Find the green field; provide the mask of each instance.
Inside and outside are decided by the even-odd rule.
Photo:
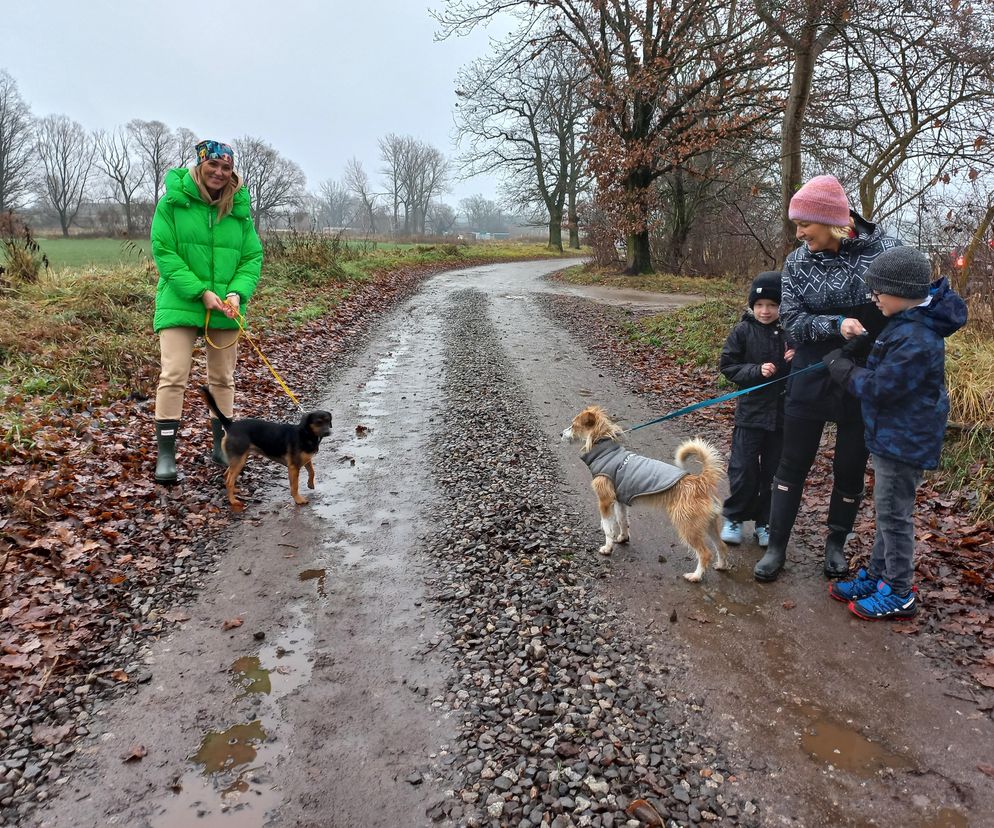
[[[50,267],[55,270],[67,268],[108,267],[120,264],[141,264],[144,260],[144,256],[150,256],[150,245],[147,239],[126,240],[110,238],[42,238],[38,241],[49,260]],[[382,252],[407,250],[417,246],[409,243],[375,242],[375,250]]]
[[[150,242],[144,239],[126,240],[110,238],[43,238],[38,241],[49,260],[49,265],[53,269],[111,266],[122,264],[139,264],[144,261],[144,257],[150,255]]]

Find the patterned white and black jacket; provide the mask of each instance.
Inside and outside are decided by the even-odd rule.
[[[864,277],[869,265],[880,253],[902,244],[898,239],[884,235],[877,226],[853,212],[855,236],[841,241],[839,252],[811,252],[804,245],[791,252],[785,261],[782,279],[781,324],[797,350],[790,368],[797,371],[821,360],[826,353],[845,344],[839,329],[842,318],[858,318],[870,334],[876,337],[887,321],[871,301]],[[786,415],[835,422],[860,419],[859,402],[832,382],[826,371],[811,371],[789,380],[785,408]]]

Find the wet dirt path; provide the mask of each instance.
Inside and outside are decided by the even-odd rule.
[[[320,399],[335,415],[333,434],[316,459],[317,485],[310,507],[294,508],[284,480],[252,501],[217,568],[179,630],[153,647],[152,681],[134,695],[101,708],[59,793],[35,819],[45,826],[412,826],[428,824],[426,810],[452,787],[454,725],[437,702],[450,667],[434,648],[442,637],[428,608],[417,536],[431,531],[433,491],[423,464],[428,432],[445,418],[437,403],[444,369],[443,319],[447,296],[470,286],[486,294],[491,318],[550,444],[580,406],[597,401],[631,424],[655,414],[618,379],[594,368],[580,341],[545,315],[538,295],[563,289],[540,278],[563,264],[523,263],[441,274],[381,321],[378,334],[340,371]],[[794,563],[779,583],[760,587],[749,575],[758,550],[747,544],[733,554],[736,570],[691,586],[678,577],[691,563],[666,527],[634,508],[631,544],[600,563],[603,593],[625,613],[632,636],[649,655],[673,665],[674,690],[700,698],[715,737],[739,755],[746,780],[764,795],[766,824],[993,825],[994,788],[975,766],[992,761],[992,723],[944,693],[910,643],[845,617],[844,608],[830,602],[812,561]],[[597,524],[587,472],[573,449],[556,445],[565,495]],[[677,426],[640,431],[631,447],[667,459],[682,435]],[[149,751],[141,761],[121,761],[136,744]],[[240,627],[221,629],[229,619],[241,619]]]

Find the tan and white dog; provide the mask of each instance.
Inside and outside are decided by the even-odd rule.
[[[720,537],[721,521],[721,503],[718,497],[718,485],[726,473],[716,447],[702,439],[691,439],[680,444],[675,453],[675,466],[635,454],[624,449],[620,441],[623,431],[599,406],[590,406],[579,413],[562,435],[563,442],[580,442],[585,450],[582,458],[593,474],[592,487],[597,496],[605,542],[599,551],[604,555],[610,555],[616,543],[626,543],[629,539],[628,507],[636,500],[650,507],[664,510],[681,539],[697,556],[696,570],[683,575],[690,582],[700,581],[711,560],[710,541],[716,552],[715,570],[728,569],[727,547]],[[700,472],[692,473],[684,466],[690,458],[696,458],[702,467]]]

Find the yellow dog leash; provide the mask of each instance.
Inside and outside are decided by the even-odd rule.
[[[303,410],[300,402],[280,375],[269,361],[245,327],[245,319],[239,310],[236,310],[236,319],[239,329],[235,339],[226,346],[218,346],[211,341],[208,334],[211,311],[209,308],[205,313],[204,338],[208,345],[218,350],[223,350],[234,346],[243,335],[252,347],[287,395],[299,409]],[[227,302],[223,303],[231,307]]]

